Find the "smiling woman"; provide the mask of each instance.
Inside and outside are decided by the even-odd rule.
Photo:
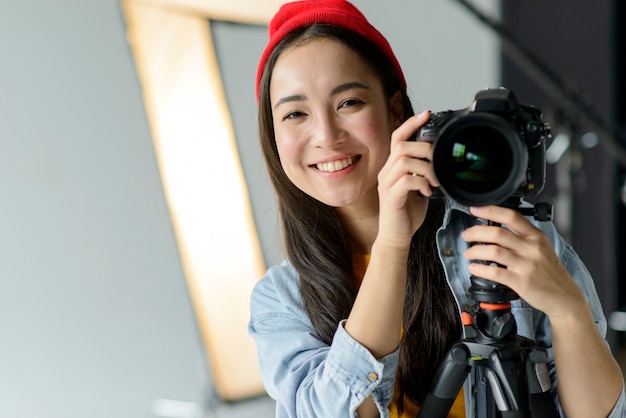
[[[508,327],[508,338],[517,332],[551,350],[544,365],[551,379],[543,388],[547,402],[533,404],[533,415],[583,417],[623,417],[625,395],[621,373],[605,342],[606,323],[590,275],[571,247],[557,234],[553,224],[524,217],[520,212],[505,206],[468,207],[450,198],[425,200],[439,184],[432,166],[433,144],[412,139],[431,117],[427,110],[414,116],[402,70],[386,39],[353,4],[345,0],[303,0],[285,4],[270,22],[268,43],[259,62],[256,90],[259,107],[259,133],[264,156],[279,204],[287,261],[270,268],[252,292],[250,331],[258,345],[263,381],[271,397],[277,401],[276,417],[314,416],[415,417],[418,409],[427,417],[479,417],[496,416],[492,398],[504,399],[480,373],[472,373],[444,399],[445,408],[429,408],[427,395],[445,358],[459,339],[465,337],[461,311],[478,312],[471,293],[470,274],[508,286],[520,297],[513,302],[517,327]],[[515,400],[496,404],[503,414],[517,410],[524,416],[531,411]],[[492,341],[495,335],[476,328],[477,341]],[[597,364],[580,364],[581,353]],[[478,357],[494,357],[477,351]]]
[[[261,276],[264,266],[255,226],[251,214],[246,185],[243,177],[230,119],[223,93],[207,19],[213,16],[235,18],[239,15],[242,21],[263,20],[262,9],[272,11],[271,2],[255,2],[255,7],[242,7],[242,2],[238,3],[240,10],[213,3],[210,11],[201,2],[165,1],[141,2],[127,1],[123,3],[128,27],[128,37],[137,66],[164,188],[175,230],[183,267],[217,392],[224,400],[235,400],[264,393],[260,380],[254,346],[246,331],[249,314],[248,302],[254,281]]]

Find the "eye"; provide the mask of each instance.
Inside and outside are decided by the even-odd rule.
[[[347,99],[341,102],[339,108],[348,108],[360,105],[364,103],[363,101],[359,99],[351,98],[352,99]]]
[[[298,111],[294,111],[289,113],[288,113],[284,116],[282,120],[284,121],[287,120],[292,120],[296,119],[305,115],[303,112]]]

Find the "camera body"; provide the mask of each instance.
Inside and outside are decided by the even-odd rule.
[[[418,130],[415,140],[433,142],[433,168],[440,185],[440,190],[435,190],[433,197],[444,195],[464,205],[473,206],[499,205],[511,198],[521,198],[538,194],[545,187],[545,158],[546,144],[551,135],[550,125],[542,121],[542,112],[533,106],[519,103],[514,93],[505,87],[479,91],[468,108],[444,111],[431,114],[430,120]]]

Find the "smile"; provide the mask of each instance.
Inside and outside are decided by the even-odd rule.
[[[352,165],[356,161],[356,157],[349,157],[347,158],[330,162],[319,163],[314,166],[319,170],[325,172],[333,172],[341,170],[346,168]]]

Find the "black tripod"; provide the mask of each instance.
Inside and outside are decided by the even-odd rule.
[[[487,412],[485,418],[550,418],[559,416],[550,393],[550,379],[546,365],[548,352],[530,339],[517,335],[517,326],[511,310],[511,301],[520,298],[515,292],[507,287],[479,277],[471,276],[470,296],[478,303],[478,309],[474,313],[463,312],[463,321],[467,337],[454,344],[439,368],[430,390],[417,415],[418,418],[445,418],[472,368],[489,383],[483,396]],[[511,199],[502,206],[512,207],[526,216],[531,216],[540,221],[552,220],[552,205],[544,203],[537,204],[533,207],[520,207],[522,199]]]

